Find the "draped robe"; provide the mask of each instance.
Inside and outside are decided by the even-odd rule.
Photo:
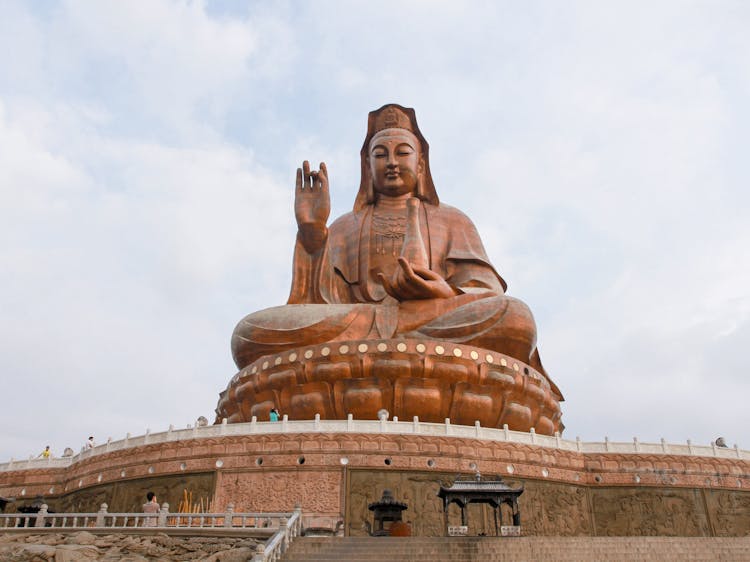
[[[242,368],[262,356],[301,346],[355,339],[419,338],[469,344],[507,354],[529,364],[544,374],[536,347],[536,328],[532,314],[524,302],[505,295],[506,283],[490,263],[475,227],[468,217],[455,208],[443,204],[435,205],[422,201],[420,205],[419,224],[431,270],[441,275],[457,294],[452,297],[398,302],[386,292],[369,265],[373,254],[371,228],[374,209],[372,203],[342,216],[330,226],[326,241],[318,251],[309,254],[298,237],[294,253],[292,289],[287,305],[267,309],[248,315],[237,326],[232,337],[232,351],[237,367]]]

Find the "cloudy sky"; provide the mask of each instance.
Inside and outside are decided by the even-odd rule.
[[[391,101],[413,107],[431,147],[432,173],[442,201],[463,209],[475,222],[493,262],[509,284],[509,293],[526,301],[535,313],[545,366],[564,394],[565,437],[709,442],[719,436],[750,449],[750,361],[750,200],[747,137],[750,126],[750,5],[745,2],[209,2],[29,2],[2,0],[0,10],[0,461],[39,453],[47,443],[59,455],[67,445],[77,450],[90,433],[100,440],[188,425],[200,414],[212,419],[217,397],[235,371],[228,345],[233,326],[246,313],[285,302],[288,294],[295,227],[291,201],[295,169],[304,158],[329,164],[334,217],[350,209],[358,181],[358,156],[369,111]]]

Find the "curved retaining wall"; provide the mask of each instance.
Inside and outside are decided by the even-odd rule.
[[[96,511],[102,502],[109,503],[111,511],[139,509],[145,491],[152,489],[175,510],[184,490],[193,491],[193,500],[211,500],[213,511],[223,511],[230,502],[240,511],[275,511],[292,509],[298,501],[306,514],[343,520],[348,534],[364,534],[365,521],[371,520],[366,504],[377,500],[386,486],[410,506],[404,518],[411,522],[415,535],[442,535],[441,504],[435,495],[440,484],[460,474],[497,474],[526,486],[520,502],[525,534],[564,535],[642,535],[735,536],[750,533],[750,451],[687,445],[632,443],[588,443],[527,433],[468,426],[412,422],[347,420],[270,422],[221,425],[144,435],[108,443],[67,459],[16,461],[0,465],[0,496],[16,498],[16,506],[40,496],[56,511]],[[468,517],[476,533],[488,529],[490,515],[480,506],[472,506]]]

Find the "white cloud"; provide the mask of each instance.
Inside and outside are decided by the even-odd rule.
[[[233,371],[227,343],[235,322],[247,312],[283,303],[288,293],[294,232],[291,189],[300,160],[326,161],[331,171],[334,215],[350,209],[354,197],[366,112],[392,100],[414,106],[431,148],[432,169],[442,201],[462,208],[477,224],[490,255],[510,284],[510,293],[527,301],[537,316],[544,363],[568,399],[563,412],[570,436],[685,440],[705,442],[723,432],[734,443],[750,420],[745,407],[750,273],[747,181],[744,148],[750,113],[745,104],[750,88],[748,10],[744,5],[478,4],[468,11],[454,3],[256,4],[242,14],[212,13],[210,3],[161,1],[106,4],[71,2],[42,6],[6,2],[0,15],[0,350],[4,363],[4,406],[0,419],[0,458],[37,453],[49,441],[58,452],[95,431],[102,438],[186,423],[209,413]]]

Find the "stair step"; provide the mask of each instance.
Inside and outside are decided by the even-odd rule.
[[[656,560],[662,562],[718,560],[747,562],[750,558],[750,537],[717,538],[707,537],[532,537],[507,538],[485,537],[410,537],[406,538],[384,537],[303,537],[297,539],[283,557],[284,562],[368,562],[372,561],[401,562],[470,562],[474,560],[486,560],[492,562],[554,559],[563,562],[583,562],[605,560],[631,561]]]

